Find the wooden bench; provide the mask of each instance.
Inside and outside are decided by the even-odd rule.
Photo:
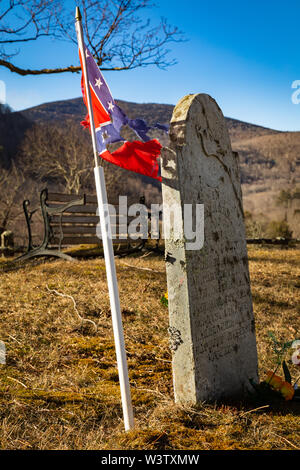
[[[44,226],[43,242],[37,247],[33,246],[32,229],[32,216],[39,209],[29,210],[30,201],[26,199],[23,203],[23,207],[28,231],[28,244],[26,253],[14,260],[16,261],[23,261],[30,258],[38,256],[54,256],[69,260],[75,259],[61,250],[63,248],[75,245],[102,245],[101,239],[97,236],[96,231],[99,220],[97,213],[97,197],[93,195],[77,195],[56,193],[43,189],[40,195],[40,206],[43,218]],[[126,233],[121,235],[127,238],[113,238],[114,249],[115,253],[127,254],[135,251],[140,250],[144,247],[146,240],[141,239],[135,240],[129,238],[126,229]],[[119,234],[119,229],[121,222],[118,206],[114,205],[116,211],[117,217],[111,217],[112,229],[116,229],[116,234]],[[127,217],[127,229],[132,218]]]

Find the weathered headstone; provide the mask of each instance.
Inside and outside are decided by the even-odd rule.
[[[13,232],[12,232],[8,230],[2,232],[0,238],[0,252],[2,257],[8,256],[12,254],[14,249],[14,237]]]
[[[12,231],[6,230],[1,233],[1,245],[0,245],[2,249],[9,248],[13,249],[14,245],[14,236]]]
[[[204,204],[204,243],[202,249],[188,249],[183,226],[181,236],[171,233],[165,241],[170,324],[170,342],[173,353],[173,375],[175,398],[177,402],[194,404],[200,401],[213,401],[242,395],[247,389],[251,389],[249,379],[257,380],[257,358],[255,332],[244,225],[238,157],[232,150],[226,123],[221,110],[210,96],[203,94],[185,96],[174,109],[170,127],[170,148],[164,148],[162,155],[163,201],[164,207],[179,204],[182,211],[181,224],[183,224],[184,204]]]

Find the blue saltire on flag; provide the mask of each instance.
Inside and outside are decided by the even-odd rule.
[[[97,148],[100,156],[106,160],[129,170],[144,174],[160,180],[162,179],[158,174],[159,166],[157,160],[160,154],[161,144],[155,139],[150,139],[148,133],[151,129],[156,128],[163,130],[167,133],[168,127],[158,123],[151,127],[147,125],[145,121],[141,119],[129,119],[123,111],[114,100],[102,74],[88,49],[85,47],[86,62],[89,80],[95,125]],[[124,138],[120,135],[121,128],[127,124],[137,135],[143,141],[126,142]],[[125,142],[125,144],[116,151],[111,153],[107,149],[107,145],[116,142]],[[84,77],[82,74],[82,90],[84,101],[87,107]],[[85,127],[90,127],[89,116],[81,123]]]

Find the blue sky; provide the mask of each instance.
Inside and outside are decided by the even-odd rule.
[[[292,104],[292,83],[300,78],[299,32],[300,5],[290,1],[267,0],[259,1],[201,1],[157,0],[155,9],[148,10],[147,15],[155,24],[162,16],[167,18],[169,23],[178,26],[185,34],[187,42],[171,45],[171,58],[177,58],[178,64],[165,71],[152,67],[121,72],[109,72],[103,73],[115,98],[143,103],[150,102],[176,104],[181,97],[190,93],[207,93],[216,99],[226,116],[280,130],[300,130],[300,104]],[[6,100],[16,111],[46,102],[80,97],[80,76],[76,74],[69,74],[21,77],[0,67],[0,80],[4,81],[6,86]],[[20,49],[20,53],[14,60],[17,65],[26,68],[29,64],[39,68],[61,65],[78,64],[77,50],[75,46],[66,42],[57,42],[44,39],[35,43],[28,44]]]

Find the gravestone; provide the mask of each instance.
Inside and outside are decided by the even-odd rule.
[[[8,230],[1,232],[1,245],[0,245],[2,249],[9,248],[13,249],[14,245],[14,239],[13,232]]]
[[[3,257],[7,256],[13,253],[14,249],[14,236],[12,231],[6,230],[1,233],[0,240],[0,252],[2,256]]]
[[[171,231],[165,241],[167,281],[170,324],[170,345],[173,352],[173,382],[176,402],[195,404],[201,401],[212,401],[241,396],[251,387],[249,379],[257,380],[257,357],[254,318],[253,313],[244,225],[238,156],[232,149],[228,132],[223,114],[216,102],[205,93],[185,96],[175,107],[170,126],[170,147],[162,150],[162,176],[163,208],[179,204],[181,212],[181,231]],[[185,204],[204,204],[204,246],[189,250],[183,227]],[[193,207],[193,223],[195,227],[195,211]]]

